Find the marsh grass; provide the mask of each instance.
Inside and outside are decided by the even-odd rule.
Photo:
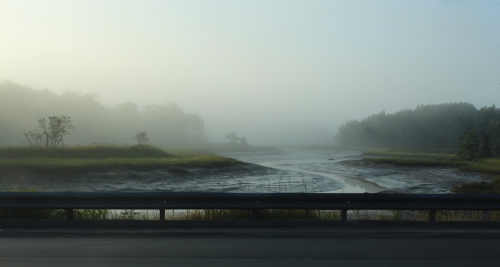
[[[76,158],[83,159],[123,158],[158,158],[173,157],[172,155],[159,148],[147,145],[137,145],[133,146],[80,146],[61,148],[41,148],[19,147],[12,147],[0,148],[0,158],[8,159],[31,158],[49,158],[72,159]]]
[[[379,158],[364,158],[363,162],[371,162],[377,164],[392,164],[396,166],[421,167],[453,167],[464,172],[476,172],[486,174],[498,175],[496,179],[489,183],[485,182],[475,183],[467,183],[453,189],[452,192],[457,193],[479,193],[496,194],[500,193],[500,158],[490,158],[480,159],[476,161],[460,161],[455,158],[453,154],[445,154],[439,150],[434,151],[405,149],[387,149],[385,150],[374,150],[363,153],[364,155],[371,156],[379,156]]]
[[[363,158],[362,161],[366,162],[370,162],[378,164],[392,164],[396,166],[421,167],[461,167],[468,164],[467,162],[459,161],[451,159],[442,159],[420,158]]]
[[[460,161],[455,158],[453,154],[428,153],[412,152],[405,152],[386,150],[376,150],[374,151],[369,151],[364,153],[364,155],[371,156],[378,156],[378,158],[364,158],[363,161],[368,162],[372,162],[378,164],[392,164],[396,166],[430,167],[454,167],[466,172],[477,172],[487,174],[495,174],[500,175],[500,158],[494,158],[480,159],[474,162],[470,161]]]
[[[363,155],[368,156],[388,157],[405,158],[431,159],[454,159],[455,153],[447,150],[443,151],[444,150],[428,150],[406,149],[397,149],[391,148],[393,149],[375,150],[371,150],[363,153]]]
[[[25,171],[44,174],[61,174],[91,172],[98,172],[114,170],[160,169],[168,169],[172,167],[181,168],[214,168],[232,166],[241,163],[236,160],[213,155],[194,155],[192,156],[186,156],[163,158],[113,158],[91,159],[73,158],[69,159],[55,158],[34,158],[10,159],[0,158],[0,173],[13,172]]]

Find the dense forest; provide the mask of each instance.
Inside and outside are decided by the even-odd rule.
[[[39,119],[51,116],[66,116],[71,118],[71,122],[74,127],[70,135],[65,138],[65,142],[70,145],[85,145],[95,143],[118,144],[131,144],[135,143],[134,137],[138,132],[147,131],[151,144],[173,146],[198,144],[206,141],[203,119],[199,115],[186,113],[175,103],[165,101],[165,104],[157,105],[150,105],[140,109],[137,104],[130,102],[117,105],[113,107],[106,107],[99,102],[97,96],[92,94],[81,94],[77,92],[69,92],[57,94],[49,90],[35,90],[29,87],[2,80],[0,84],[0,146],[20,146],[23,142],[23,134],[37,127]]]
[[[340,126],[336,138],[337,143],[342,146],[355,147],[388,147],[434,149],[458,149],[459,139],[467,132],[473,131],[476,135],[488,138],[494,153],[499,155],[500,149],[500,110],[494,106],[477,109],[472,104],[464,103],[449,103],[436,105],[420,105],[413,109],[405,109],[392,114],[388,114],[384,112],[370,116],[360,121],[352,120]]]

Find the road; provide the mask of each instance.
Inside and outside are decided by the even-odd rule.
[[[330,235],[321,236],[304,234],[299,236],[293,234],[280,236],[238,235],[236,230],[226,235],[221,231],[207,235],[199,234],[159,234],[163,230],[156,230],[146,235],[134,234],[129,231],[115,232],[111,235],[101,234],[88,235],[77,230],[69,232],[50,230],[48,234],[43,234],[45,230],[25,232],[18,230],[17,234],[0,236],[0,266],[35,266],[39,267],[78,266],[200,266],[291,266],[427,266],[498,266],[500,262],[500,240],[499,236],[475,238],[469,235],[448,237],[421,237],[417,234],[404,237],[388,237],[358,234],[351,237]],[[298,229],[286,229],[281,232],[294,232]]]

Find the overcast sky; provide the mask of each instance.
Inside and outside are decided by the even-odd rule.
[[[38,89],[48,88],[56,92],[73,91],[98,94],[101,102],[109,106],[130,101],[143,105],[176,102],[187,112],[200,114],[204,119],[208,135],[212,141],[221,141],[227,132],[236,131],[255,143],[275,142],[299,134],[307,138],[316,138],[313,132],[334,134],[340,124],[351,119],[360,119],[383,110],[390,113],[421,104],[436,104],[446,102],[469,102],[478,107],[500,103],[500,0],[386,0],[313,1],[309,0],[260,0],[104,1],[48,1],[0,0],[0,80],[6,79]]]

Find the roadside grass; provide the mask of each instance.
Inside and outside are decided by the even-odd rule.
[[[428,211],[422,210],[353,210],[348,213],[349,220],[378,220],[401,221],[428,221]],[[491,221],[500,222],[500,211],[488,211],[466,210],[438,210],[435,217],[436,221],[444,222],[449,221],[449,222],[458,221]]]
[[[302,219],[325,220],[340,220],[340,211],[307,210],[285,209],[267,209],[265,210],[258,210],[256,215],[258,219],[274,220],[285,219]],[[207,220],[228,219],[245,220],[252,219],[252,215],[251,211],[243,210],[232,210],[216,209],[214,210],[196,210],[188,211],[183,219],[188,220]]]
[[[98,209],[76,209],[74,212],[74,220],[159,220],[159,210],[134,210],[130,209],[120,210]],[[252,211],[246,210],[208,209],[210,210],[165,210],[165,220],[248,220],[252,219]],[[341,218],[340,211],[336,210],[307,210],[285,209],[268,209],[257,211],[257,218],[264,220],[334,220],[339,221]],[[348,212],[349,220],[418,221],[428,221],[428,211],[418,211],[394,210],[390,211],[380,210],[352,210]],[[66,220],[66,211],[62,209],[0,209],[0,220],[24,219],[61,220]],[[500,221],[500,211],[438,211],[436,214],[436,221]],[[37,192],[36,190],[29,188],[18,188],[3,192]]]

